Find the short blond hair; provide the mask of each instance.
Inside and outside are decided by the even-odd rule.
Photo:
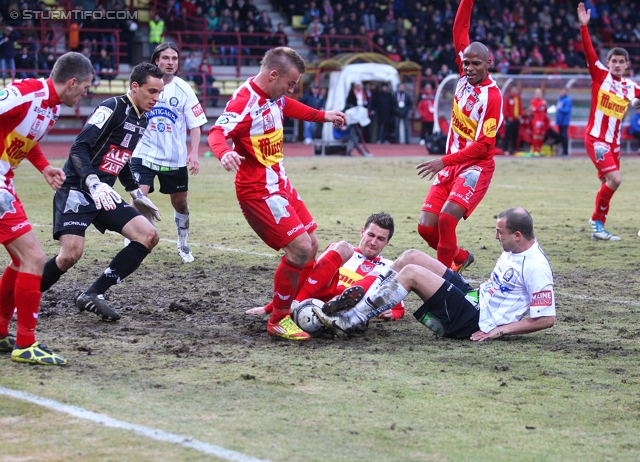
[[[306,65],[303,58],[294,49],[287,47],[277,47],[267,51],[260,63],[260,71],[266,71],[275,70],[280,74],[286,74],[291,67],[295,67],[301,75],[306,72]]]

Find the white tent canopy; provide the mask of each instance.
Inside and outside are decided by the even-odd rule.
[[[390,82],[392,91],[395,91],[400,81],[399,74],[396,68],[388,64],[370,63],[359,63],[345,66],[342,70],[330,73],[327,100],[325,107],[326,110],[343,110],[345,106],[347,97],[353,82],[377,81],[386,82]],[[331,124],[324,124],[322,134],[322,139],[328,141],[333,140],[333,132]]]

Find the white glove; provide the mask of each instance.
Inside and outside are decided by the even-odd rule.
[[[151,224],[154,224],[154,220],[161,221],[161,217],[157,208],[148,197],[144,195],[140,189],[137,189],[130,192],[134,204],[139,213],[145,217]]]
[[[116,203],[121,203],[123,198],[111,187],[107,184],[100,181],[99,177],[95,174],[93,174],[88,176],[85,182],[94,201],[97,209],[111,210],[115,210],[116,206]]]

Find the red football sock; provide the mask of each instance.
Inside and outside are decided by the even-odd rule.
[[[458,246],[458,250],[455,256],[453,261],[458,264],[464,263],[468,258],[469,256],[469,252],[459,247]]]
[[[15,308],[14,294],[16,281],[19,272],[13,269],[8,265],[5,269],[1,279],[0,280],[0,338],[5,338],[8,334],[8,327],[13,315]]]
[[[544,138],[538,137],[540,136],[535,135],[534,137],[533,135],[532,146],[532,151],[540,153],[542,147],[544,143]]]
[[[20,272],[16,278],[15,291],[15,299],[17,311],[17,320],[16,345],[23,348],[27,347],[35,343],[35,331],[40,303],[41,298],[40,285],[43,276]]]
[[[452,264],[454,256],[458,250],[456,232],[458,220],[451,215],[444,213],[440,213],[439,222],[438,226],[440,237],[439,243],[437,249],[437,259],[448,268],[450,268]]]
[[[430,227],[418,224],[418,231],[419,235],[423,238],[432,249],[436,250],[438,246],[439,240],[439,234],[438,227]]]
[[[328,250],[322,254],[312,267],[311,271],[307,272],[307,276],[303,279],[305,271],[301,272],[300,289],[294,300],[300,301],[314,297],[320,288],[324,288],[333,282],[334,276],[342,264],[342,257],[336,250]]]
[[[276,270],[274,278],[274,296],[270,303],[273,307],[272,315],[268,322],[275,325],[289,314],[290,306],[298,289],[300,275],[303,268],[296,266],[290,262],[283,256],[281,261]]]
[[[599,220],[605,223],[609,209],[611,199],[615,192],[616,191],[608,187],[606,183],[603,183],[596,197],[596,205],[592,216],[592,220]]]

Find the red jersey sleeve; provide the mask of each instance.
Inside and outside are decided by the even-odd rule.
[[[456,61],[460,70],[460,76],[464,75],[462,67],[461,55],[464,50],[470,43],[469,33],[470,27],[470,20],[471,14],[474,4],[474,0],[461,0],[455,18],[453,28],[453,34],[454,46],[457,54]]]
[[[284,102],[283,113],[285,117],[293,118],[313,122],[324,122],[325,115],[325,111],[314,109],[294,99],[288,97],[284,97]]]
[[[475,142],[468,145],[456,153],[448,154],[441,158],[445,166],[462,164],[475,159],[481,160],[490,158],[490,145],[486,144],[483,142]],[[494,145],[495,143],[495,136],[494,138]]]
[[[214,125],[210,130],[208,136],[208,143],[210,147],[213,154],[220,160],[224,154],[232,150],[229,146],[222,127],[216,126]]]
[[[29,152],[26,157],[38,170],[38,171],[42,172],[44,168],[50,165],[49,161],[45,157],[39,145],[37,143]]]

